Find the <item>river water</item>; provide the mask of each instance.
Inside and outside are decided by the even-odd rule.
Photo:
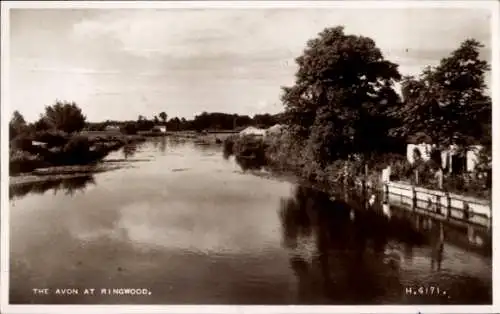
[[[458,241],[464,235],[438,223],[410,215],[396,208],[382,207],[377,203],[368,209],[356,195],[332,198],[311,188],[275,178],[262,171],[244,171],[232,158],[223,159],[221,147],[159,139],[114,154],[107,159],[129,158],[122,168],[78,179],[11,190],[10,215],[10,303],[97,304],[420,304],[491,304],[491,258],[481,250],[474,250]],[[120,295],[120,288],[144,289],[144,295]],[[61,295],[62,291],[71,291],[72,295]],[[32,290],[49,289],[47,293]]]

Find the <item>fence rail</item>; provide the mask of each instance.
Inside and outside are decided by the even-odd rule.
[[[461,225],[467,225],[484,227],[491,231],[492,217],[492,212],[491,201],[469,197],[443,191],[424,188],[401,182],[395,182],[389,181],[384,183],[384,191],[389,202],[392,203],[400,203],[403,205],[407,205],[413,210],[426,212],[431,216],[452,222]]]

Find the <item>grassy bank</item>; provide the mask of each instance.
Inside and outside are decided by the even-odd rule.
[[[96,164],[104,158],[111,152],[119,149],[125,145],[144,141],[145,137],[134,135],[126,135],[102,132],[101,134],[91,133],[68,134],[63,132],[55,131],[46,131],[30,134],[22,134],[13,139],[10,144],[10,163],[9,165],[10,175],[15,175],[31,172],[39,168],[47,168],[61,166],[90,165]]]
[[[415,171],[419,171],[419,180],[418,185],[432,189],[439,189],[437,178],[435,174],[438,168],[432,161],[409,164],[405,156],[394,154],[372,155],[364,161],[360,157],[354,156],[349,160],[339,160],[329,163],[321,163],[311,154],[305,143],[294,140],[285,130],[281,133],[268,136],[264,138],[252,136],[230,136],[224,142],[224,156],[234,155],[237,162],[245,169],[265,168],[275,173],[286,174],[292,174],[317,186],[327,189],[332,189],[341,186],[357,187],[364,184],[368,187],[377,189],[381,187],[381,173],[384,168],[391,165],[391,181],[401,181],[415,184]],[[459,194],[486,199],[491,198],[491,185],[488,185],[488,176],[479,172],[475,174],[443,175],[443,190]]]

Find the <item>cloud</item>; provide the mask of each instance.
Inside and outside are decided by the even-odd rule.
[[[326,27],[345,25],[346,33],[372,37],[387,59],[399,64],[401,74],[418,74],[425,65],[435,65],[467,38],[474,37],[485,44],[484,54],[489,61],[491,53],[491,37],[488,12],[483,10],[437,9],[216,9],[198,10],[174,9],[166,10],[52,10],[17,12],[12,16],[11,66],[12,80],[11,98],[15,108],[38,113],[30,115],[36,117],[42,106],[57,98],[68,98],[82,103],[90,119],[98,121],[102,117],[124,119],[163,110],[168,106],[170,115],[192,116],[202,111],[226,111],[252,115],[267,110],[275,112],[280,110],[280,86],[293,84],[296,67],[295,60],[302,52],[307,42]]]
[[[254,9],[238,10],[234,9],[214,10],[128,10],[112,11],[99,15],[93,19],[83,21],[75,25],[73,30],[76,35],[85,38],[100,36],[108,36],[121,44],[121,49],[140,56],[168,55],[172,57],[185,58],[196,56],[216,56],[220,55],[251,56],[266,53],[296,54],[304,48],[306,41],[327,26],[345,25],[347,32],[373,37],[379,46],[388,51],[411,48],[418,50],[451,49],[456,48],[459,42],[468,37],[475,37],[490,46],[490,31],[484,25],[489,25],[489,11],[465,9],[386,9],[382,10],[338,9],[325,10],[311,9],[282,9],[258,10]]]

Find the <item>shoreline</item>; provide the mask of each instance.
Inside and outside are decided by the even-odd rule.
[[[123,165],[87,165],[83,166],[63,166],[43,168],[36,169],[35,171],[18,175],[9,176],[9,187],[13,188],[25,185],[47,182],[52,182],[56,181],[67,180],[92,176],[96,174],[123,168]]]

